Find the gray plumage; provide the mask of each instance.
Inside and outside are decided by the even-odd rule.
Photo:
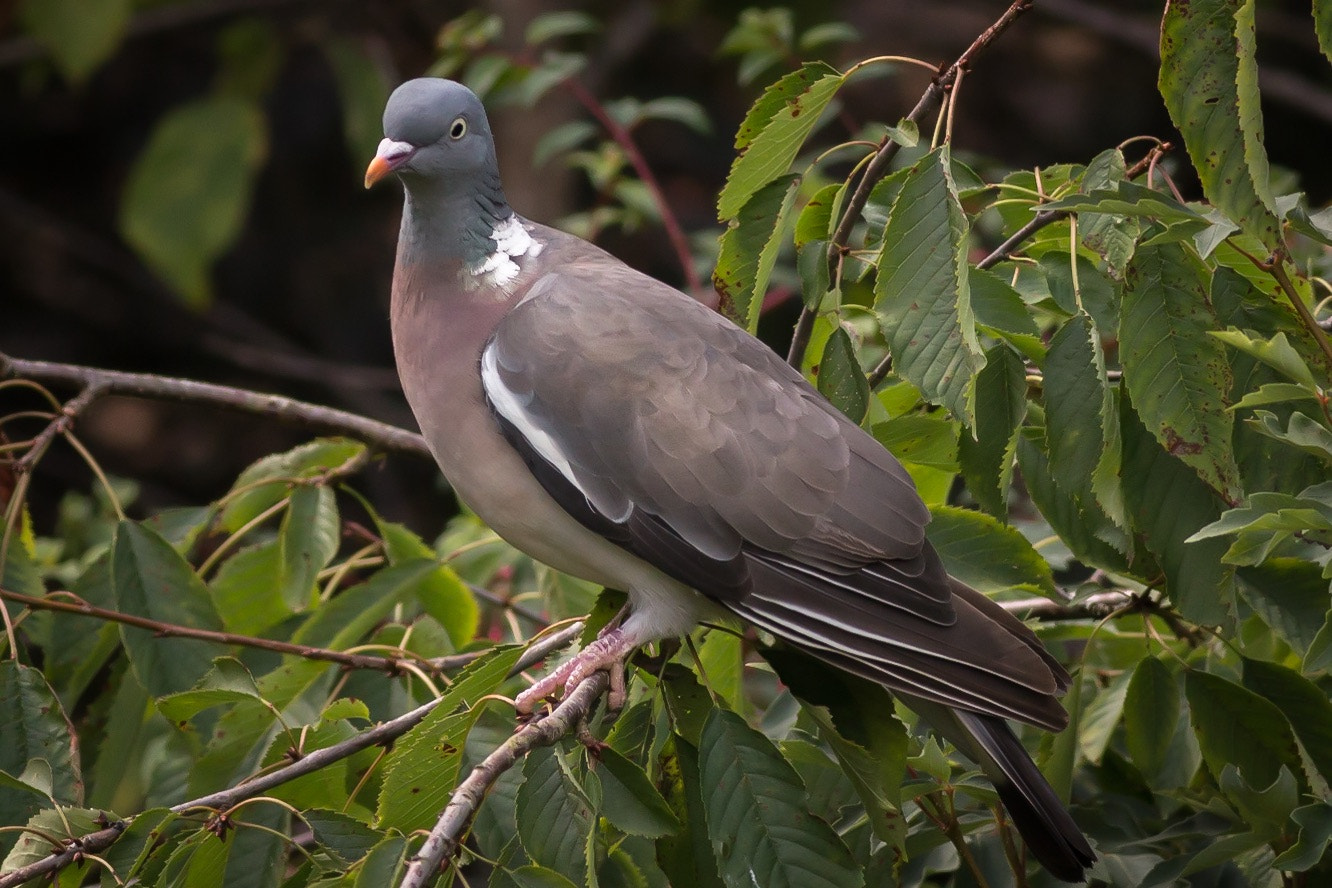
[[[395,353],[406,396],[446,477],[463,500],[509,542],[550,566],[629,593],[632,611],[624,625],[587,656],[589,669],[646,641],[686,632],[710,610],[724,609],[840,667],[880,682],[913,703],[991,774],[1031,848],[1053,874],[1075,881],[1095,857],[1002,718],[1061,730],[1068,718],[1057,700],[1070,679],[1025,625],[980,594],[949,577],[923,535],[929,514],[900,463],[765,346],[693,299],[631,269],[590,243],[514,216],[503,193],[484,109],[471,92],[452,82],[421,78],[397,88],[385,113],[385,140],[367,175],[367,185],[393,170],[403,179],[407,193],[393,285],[392,320]]]

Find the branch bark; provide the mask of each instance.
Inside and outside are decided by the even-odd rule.
[[[277,418],[286,422],[319,430],[341,433],[357,438],[376,450],[403,453],[432,458],[423,438],[419,434],[356,414],[285,397],[173,377],[123,372],[78,365],[20,359],[0,353],[0,378],[22,378],[41,383],[76,388],[83,392],[93,392],[88,401],[108,395],[123,395],[161,400],[195,403]]]
[[[502,775],[534,748],[550,745],[574,732],[609,686],[609,676],[603,671],[594,674],[568,693],[550,715],[526,725],[487,756],[455,790],[449,803],[416,856],[412,858],[399,888],[424,888],[459,846],[463,834],[489,790]]]

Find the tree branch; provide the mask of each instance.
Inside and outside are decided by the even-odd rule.
[[[431,659],[358,654],[227,632],[208,630],[163,622],[135,615],[97,607],[67,592],[53,593],[62,597],[34,597],[0,587],[0,598],[21,604],[33,609],[79,615],[132,626],[152,631],[156,636],[194,639],[223,645],[248,647],[338,664],[349,669],[367,669],[381,671],[391,676],[404,674],[406,664],[421,669],[429,674],[439,674],[455,670],[475,660],[480,654],[467,653]]]
[[[1001,16],[975,39],[960,56],[932,81],[906,119],[918,125],[929,114],[938,108],[943,98],[953,87],[961,71],[968,69],[978,55],[993,42],[1020,16],[1032,7],[1033,0],[1014,0]],[[828,246],[828,260],[834,271],[848,243],[851,233],[863,210],[874,187],[885,175],[900,146],[885,134],[846,206]],[[788,364],[798,368],[803,360],[816,310],[807,306],[802,311],[787,357]]]
[[[344,741],[311,753],[293,763],[231,788],[180,803],[170,808],[173,813],[180,814],[199,809],[227,810],[244,800],[260,795],[272,788],[346,758],[366,748],[389,743],[420,723],[442,698],[437,698],[403,715],[378,725]],[[106,828],[69,841],[64,849],[41,860],[0,875],[0,888],[14,888],[36,878],[58,871],[76,860],[80,855],[97,854],[113,845],[134,818],[129,817]],[[575,623],[530,645],[509,674],[515,675],[542,659],[552,651],[570,643],[582,633],[583,623]]]
[[[412,859],[399,888],[424,888],[458,848],[462,836],[489,790],[500,776],[536,747],[549,745],[574,732],[609,686],[607,672],[599,671],[566,694],[556,708],[546,717],[529,723],[488,755],[455,790],[449,803],[421,848]]]
[[[1065,604],[1045,598],[1037,597],[998,602],[1003,609],[1021,618],[1050,622],[1090,619],[1102,619],[1126,607],[1141,602],[1142,598],[1121,589],[1093,594],[1080,601]]]
[[[424,439],[418,434],[356,414],[285,397],[179,378],[108,370],[86,366],[19,359],[0,353],[0,377],[22,378],[42,383],[75,387],[84,392],[93,392],[88,401],[107,395],[124,395],[154,399],[201,404],[276,418],[293,424],[351,435],[376,450],[405,453],[432,458]]]

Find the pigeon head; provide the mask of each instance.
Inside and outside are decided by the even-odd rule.
[[[482,103],[471,90],[459,83],[438,78],[419,78],[402,83],[390,96],[383,118],[385,136],[366,172],[365,183],[367,189],[390,173],[397,173],[409,189],[423,185],[467,186],[481,180],[492,180],[499,185],[493,138]]]

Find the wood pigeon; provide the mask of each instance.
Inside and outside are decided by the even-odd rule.
[[[405,394],[440,467],[460,498],[512,545],[556,569],[629,594],[629,616],[519,698],[522,710],[606,667],[616,676],[626,655],[647,642],[684,634],[709,615],[728,612],[835,666],[885,684],[984,768],[1033,853],[1053,875],[1078,882],[1095,858],[1091,847],[1004,720],[1013,719],[1059,732],[1069,721],[1058,700],[1070,677],[1021,621],[946,573],[923,531],[931,516],[902,466],[875,440],[836,409],[769,348],[699,302],[631,268],[589,242],[515,215],[503,192],[488,118],[478,97],[457,82],[423,77],[403,84],[392,93],[383,118],[385,137],[366,173],[366,187],[395,172],[406,190],[392,289],[391,322],[396,361]]]

